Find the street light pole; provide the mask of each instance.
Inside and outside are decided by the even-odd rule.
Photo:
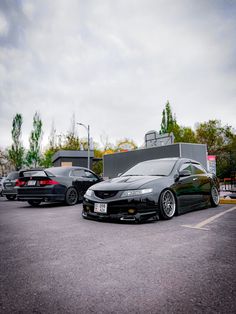
[[[88,134],[88,169],[90,169],[90,128],[89,124],[87,128]]]
[[[87,166],[89,170],[90,168],[90,127],[89,125],[87,126],[82,123],[77,123],[77,124],[82,126],[87,130],[88,138],[88,166]]]

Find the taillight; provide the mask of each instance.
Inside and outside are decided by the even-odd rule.
[[[44,179],[39,181],[40,186],[51,185],[55,185],[60,184],[58,182],[50,179]]]
[[[26,182],[20,179],[17,179],[15,183],[15,186],[19,186],[20,187],[24,186]]]

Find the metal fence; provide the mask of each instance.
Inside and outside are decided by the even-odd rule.
[[[220,187],[222,191],[225,191],[236,192],[236,171],[233,171],[231,174],[231,176],[227,178],[225,178],[222,180],[221,181]]]

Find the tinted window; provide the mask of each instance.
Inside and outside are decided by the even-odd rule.
[[[23,176],[25,177],[40,176],[40,177],[42,176],[46,176],[46,173],[45,172],[40,170],[41,171],[27,171],[23,172]]]
[[[19,177],[18,172],[12,172],[8,174],[7,179],[12,180],[14,180],[18,178]]]
[[[196,174],[205,174],[206,172],[206,170],[199,164],[192,164],[193,169],[193,173]]]
[[[192,174],[192,170],[191,165],[190,163],[185,163],[181,165],[179,169],[179,173],[180,172],[184,170],[189,170]]]
[[[97,179],[97,178],[94,174],[89,171],[85,171],[85,176],[88,178]]]
[[[83,169],[76,169],[78,170],[74,170],[71,172],[71,176],[80,177],[86,177],[85,172]]]
[[[71,168],[61,167],[54,167],[46,169],[46,171],[51,173],[52,174],[56,176],[68,176],[70,171],[71,171]]]
[[[88,178],[97,179],[97,178],[94,174],[89,171],[81,169],[76,169],[78,170],[74,170],[71,172],[71,176],[80,177]]]
[[[153,160],[145,162],[142,162],[133,167],[123,174],[122,176],[135,175],[157,175],[166,176],[170,174],[176,162],[176,159],[167,159],[165,160],[161,159],[159,160]]]

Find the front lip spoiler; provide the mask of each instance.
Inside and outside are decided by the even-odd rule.
[[[121,217],[120,220],[123,221],[136,221],[135,217]]]
[[[99,215],[92,213],[88,213],[84,211],[83,210],[82,215],[85,218],[89,218],[97,220],[116,220],[130,222],[140,222],[144,220],[147,220],[151,218],[156,218],[154,219],[159,220],[159,216],[157,212],[155,211],[150,212],[142,214],[138,213],[132,216],[127,214],[128,215],[120,214],[116,214],[104,215],[106,214]]]

